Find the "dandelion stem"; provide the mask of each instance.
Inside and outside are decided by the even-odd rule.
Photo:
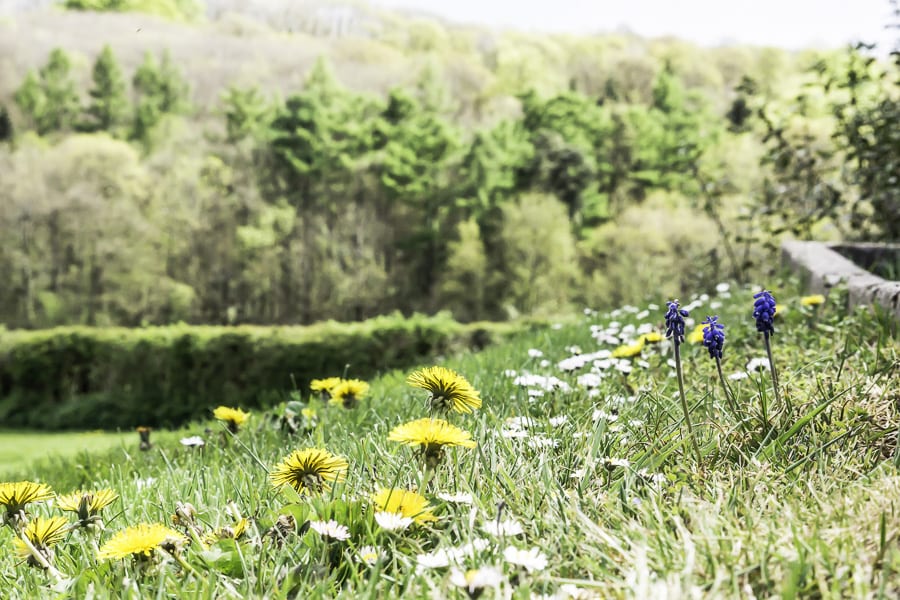
[[[782,404],[778,378],[776,369],[771,348],[770,337],[770,333],[765,331],[764,335],[765,345],[768,357],[773,383],[775,398],[779,406]]]
[[[17,530],[16,532],[20,540],[26,547],[36,562],[59,582],[62,578],[61,573],[37,550],[23,530]]]
[[[698,463],[702,462],[701,454],[693,430],[688,407],[684,390],[683,375],[680,352],[680,344],[676,342],[674,345],[675,351],[675,357],[677,378],[679,389],[679,394],[682,407],[688,432]]]

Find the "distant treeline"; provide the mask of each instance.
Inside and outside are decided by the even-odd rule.
[[[12,142],[0,155],[0,281],[0,322],[10,327],[42,327],[60,324],[123,325],[186,323],[309,323],[325,319],[358,320],[395,310],[431,312],[446,308],[463,321],[565,311],[575,304],[602,306],[650,293],[677,294],[684,286],[699,290],[724,277],[745,277],[758,262],[759,232],[812,236],[823,222],[841,225],[845,196],[822,196],[808,172],[823,180],[837,172],[832,125],[798,138],[762,113],[754,82],[746,78],[733,94],[729,110],[716,112],[709,97],[689,90],[669,63],[657,70],[646,100],[633,100],[611,78],[601,93],[519,94],[515,112],[473,127],[464,126],[440,77],[428,70],[416,85],[376,95],[351,91],[339,84],[322,59],[308,74],[303,90],[275,99],[252,88],[231,88],[220,103],[218,127],[201,126],[191,119],[190,84],[168,54],[150,55],[127,77],[109,46],[97,56],[87,92],[78,87],[69,55],[57,48],[40,70],[29,73],[15,94],[16,121],[0,106],[0,137]],[[797,163],[798,152],[820,142],[831,150],[820,164]],[[827,107],[802,116],[815,126]],[[758,183],[759,197],[748,202]]]

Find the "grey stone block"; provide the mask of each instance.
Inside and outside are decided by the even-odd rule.
[[[806,242],[789,240],[782,243],[782,260],[793,271],[802,274],[805,278],[808,289],[814,293],[827,293],[829,289],[843,281],[848,285],[850,307],[877,304],[900,322],[900,282],[887,280],[872,273],[861,267],[837,251],[853,256],[857,260],[862,261],[869,257],[880,260],[886,256],[900,256],[900,244],[829,244],[821,242]]]

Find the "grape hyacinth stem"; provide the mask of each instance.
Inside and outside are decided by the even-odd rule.
[[[683,375],[680,352],[680,346],[676,341],[675,346],[675,357],[677,378],[679,389],[679,395],[687,429],[698,463],[702,461],[702,458],[699,447],[695,438],[691,421],[684,388]]]

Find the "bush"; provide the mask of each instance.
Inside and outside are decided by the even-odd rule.
[[[182,325],[136,329],[71,327],[34,331],[0,331],[0,420],[4,425],[46,429],[101,428],[130,428],[137,425],[170,426],[208,415],[211,408],[221,404],[253,409],[278,403],[294,385],[305,391],[313,378],[346,374],[355,377],[370,377],[382,370],[412,365],[426,357],[461,347],[481,346],[513,328],[509,325],[460,325],[447,316],[417,317],[388,316],[351,324],[330,322],[308,327],[211,327]]]

